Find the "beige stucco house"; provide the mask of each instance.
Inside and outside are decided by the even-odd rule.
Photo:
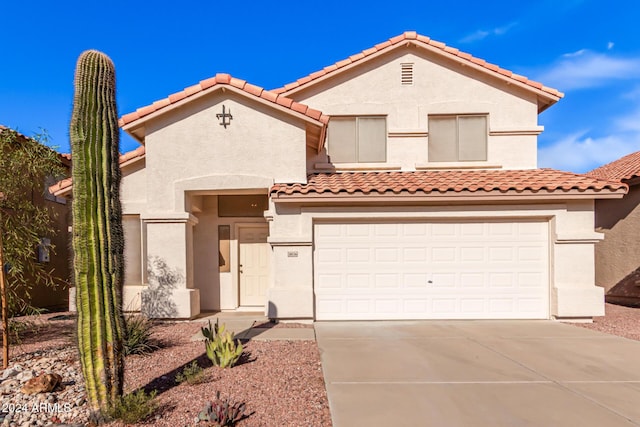
[[[600,179],[624,183],[629,186],[629,191],[622,199],[608,200],[597,200],[595,207],[595,218],[596,230],[604,234],[606,238],[595,245],[595,264],[596,284],[604,288],[607,301],[632,306],[640,306],[640,170],[640,150],[591,171],[587,175]]]
[[[562,93],[416,33],[409,31],[276,90],[265,90],[223,73],[120,118],[121,127],[141,143],[141,147],[123,157],[122,200],[126,233],[127,275],[124,291],[126,309],[141,309],[157,317],[191,318],[204,311],[266,311],[268,317],[282,319],[589,319],[604,313],[603,289],[594,283],[594,244],[603,237],[594,231],[594,200],[623,197],[628,186],[591,177],[537,167],[538,114],[562,98]],[[56,194],[69,194],[70,183],[61,183]]]

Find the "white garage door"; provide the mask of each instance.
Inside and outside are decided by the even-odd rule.
[[[442,319],[547,319],[549,314],[548,253],[548,222],[519,222],[347,223],[320,223],[314,225],[314,280],[316,319],[321,320]]]

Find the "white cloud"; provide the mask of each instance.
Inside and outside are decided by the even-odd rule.
[[[586,52],[587,54],[587,49],[580,49],[579,51],[567,53],[562,55],[562,57],[569,58],[584,55]]]
[[[574,133],[551,145],[538,148],[538,161],[539,167],[546,167],[580,173],[586,172],[610,162],[632,152],[640,150],[640,128],[636,133],[620,133],[598,138],[586,137],[586,132]]]
[[[614,42],[608,42],[607,46],[607,50],[611,50],[614,46],[615,45]]]
[[[640,109],[639,109],[626,116],[619,118],[615,121],[616,127],[622,131],[637,132],[640,136]]]
[[[621,58],[606,54],[598,53],[583,49],[576,52],[563,55],[561,59],[549,68],[536,76],[536,80],[541,81],[545,84],[565,91],[603,86],[614,81],[636,79],[640,79],[640,58]]]
[[[481,40],[485,38],[490,35],[489,31],[482,30],[478,30],[466,36],[460,40],[460,42],[465,43],[470,43],[472,42]]]
[[[507,33],[511,28],[515,27],[519,23],[513,22],[506,25],[487,30],[478,30],[460,39],[460,43],[470,43],[482,40],[492,35],[501,36]]]

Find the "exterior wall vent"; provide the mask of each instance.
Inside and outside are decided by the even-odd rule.
[[[401,63],[401,85],[405,86],[409,86],[413,85],[413,70],[414,64],[412,63]]]

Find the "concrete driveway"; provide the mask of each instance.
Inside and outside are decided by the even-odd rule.
[[[395,322],[317,322],[315,326],[334,427],[370,426],[510,426],[574,426],[589,427],[640,426],[640,342],[634,341],[551,321],[399,321]]]

